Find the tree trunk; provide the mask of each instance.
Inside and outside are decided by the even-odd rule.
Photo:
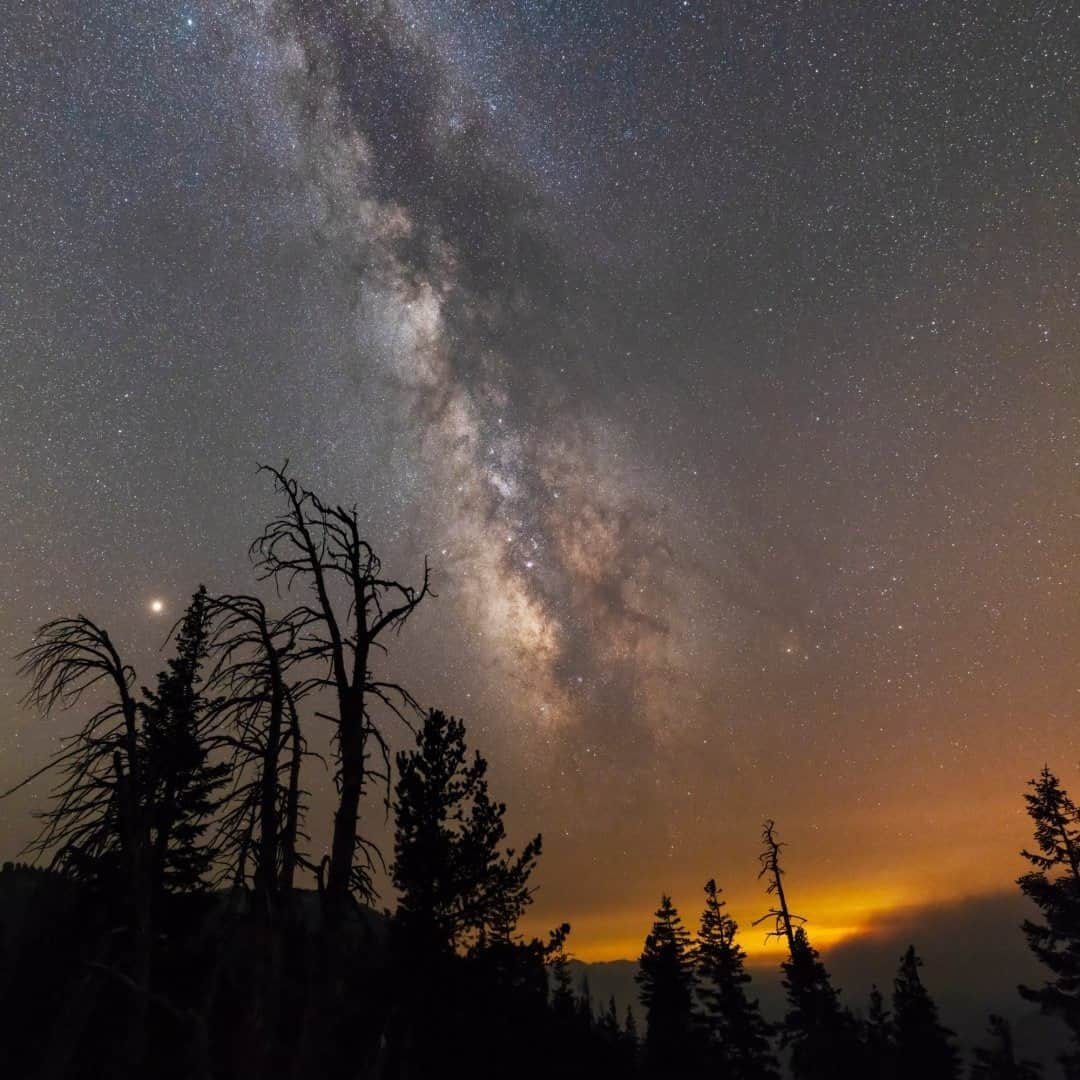
[[[332,928],[339,927],[344,917],[350,890],[355,853],[359,807],[364,785],[366,760],[365,750],[367,718],[364,714],[364,695],[361,689],[340,695],[341,715],[338,732],[340,757],[340,778],[341,788],[338,807],[335,814],[326,900]]]
[[[302,762],[299,718],[291,697],[288,703],[290,715],[289,735],[291,750],[284,830],[282,841],[282,860],[280,890],[287,898],[292,891],[296,865],[296,848],[299,825],[299,791],[300,771]]]

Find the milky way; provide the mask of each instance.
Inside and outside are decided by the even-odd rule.
[[[196,586],[236,589],[250,580],[245,547],[274,505],[254,463],[286,459],[320,491],[363,507],[371,538],[395,573],[408,580],[431,558],[437,594],[384,663],[423,699],[466,716],[522,831],[543,829],[547,845],[538,918],[571,918],[582,950],[626,952],[661,888],[688,895],[715,873],[744,917],[758,906],[754,853],[760,818],[774,815],[794,844],[807,914],[838,929],[891,907],[1008,887],[1023,834],[1021,785],[1046,760],[1074,763],[1078,645],[1076,529],[1080,505],[1080,260],[1076,112],[1080,17],[1068,4],[891,3],[857,15],[835,4],[342,3],[85,4],[21,4],[0,29],[0,366],[0,495],[7,519],[0,640],[10,657],[50,615],[79,609],[109,625],[150,681],[164,624],[147,606],[160,595],[174,613]],[[0,786],[39,764],[64,727],[25,714],[12,662],[1,672]],[[27,836],[29,797],[0,806],[11,846]],[[328,781],[313,776],[317,809],[329,806]]]

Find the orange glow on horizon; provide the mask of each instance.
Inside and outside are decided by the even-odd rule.
[[[849,892],[808,893],[799,911],[820,912],[820,916],[807,918],[806,929],[813,947],[823,951],[858,938],[871,936],[893,923],[900,914],[916,911],[918,906],[912,903],[910,893],[898,889],[870,888]],[[638,959],[653,915],[635,911],[601,916],[587,916],[576,923],[571,919],[572,932],[568,943],[570,955],[588,964]],[[764,898],[756,913],[744,903],[731,904],[730,909],[739,924],[738,940],[751,967],[781,962],[787,945],[780,939],[766,937],[770,924],[752,925],[753,921],[767,905]],[[674,897],[684,924],[691,933],[695,931],[699,914],[696,896],[691,903],[679,903],[679,897]],[[532,916],[523,927],[526,936],[545,936],[547,926]]]

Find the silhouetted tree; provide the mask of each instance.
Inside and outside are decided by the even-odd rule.
[[[306,744],[301,731],[298,705],[315,684],[314,679],[294,675],[300,659],[297,639],[305,617],[294,611],[280,619],[270,618],[262,601],[254,596],[226,595],[213,599],[215,629],[211,644],[216,658],[208,688],[217,695],[214,719],[232,753],[234,784],[229,811],[222,822],[223,846],[232,863],[232,880],[240,883],[246,878],[248,859],[252,861],[256,911],[269,912],[277,895],[291,892],[298,863],[304,811],[300,777]]]
[[[1042,1069],[1040,1065],[1025,1060],[1017,1063],[1010,1024],[1000,1015],[990,1015],[988,1030],[992,1042],[986,1047],[976,1047],[973,1053],[973,1062],[970,1072],[970,1080],[1040,1080]]]
[[[701,1020],[707,1044],[709,1068],[713,1075],[734,1080],[779,1080],[778,1068],[771,1049],[771,1027],[762,1017],[757,1001],[748,997],[745,990],[751,979],[744,966],[745,954],[735,940],[738,924],[726,913],[715,881],[711,879],[705,884],[705,903],[695,949],[698,995],[701,1005]]]
[[[790,1050],[790,1068],[797,1080],[835,1080],[863,1076],[863,1057],[858,1023],[848,1009],[843,1007],[827,971],[818,954],[810,944],[804,928],[794,930],[794,946],[787,961],[781,965],[788,1006],[782,1027],[781,1044]]]
[[[772,920],[772,929],[768,931],[767,937],[783,938],[788,945],[789,953],[795,950],[795,927],[806,922],[804,917],[792,913],[789,909],[783,885],[783,872],[780,862],[781,851],[786,846],[775,838],[775,823],[771,819],[764,822],[762,836],[764,847],[759,857],[760,866],[758,878],[767,878],[766,894],[776,896],[778,906],[772,908],[752,923],[755,927],[766,921]]]
[[[327,503],[287,474],[287,464],[281,469],[264,466],[287,503],[284,513],[270,522],[251,548],[261,579],[272,578],[279,587],[290,588],[298,578],[310,588],[311,601],[301,607],[306,656],[325,663],[327,672],[319,681],[334,694],[338,798],[325,891],[328,918],[337,926],[344,916],[347,896],[354,891],[364,897],[372,896],[371,872],[377,849],[358,835],[359,805],[367,780],[378,776],[390,784],[387,743],[370,710],[377,700],[401,718],[403,709],[419,711],[411,695],[400,684],[374,679],[371,670],[372,652],[384,647],[379,639],[388,632],[399,630],[430,591],[427,565],[419,589],[382,576],[381,562],[362,535],[358,509]],[[372,749],[382,759],[382,768],[372,764]]]
[[[885,1005],[884,996],[875,984],[870,991],[868,1012],[864,1027],[868,1075],[881,1080],[894,1080],[897,1076],[895,1054],[895,1042],[891,1015]]]
[[[304,811],[300,777],[306,744],[301,732],[298,704],[314,685],[314,680],[297,673],[301,666],[298,638],[306,617],[294,610],[280,619],[270,617],[261,599],[245,595],[224,595],[212,599],[213,633],[210,646],[214,659],[206,690],[216,696],[212,716],[219,741],[230,750],[232,788],[227,811],[220,816],[218,839],[225,868],[235,887],[245,886],[251,866],[255,942],[245,1023],[237,1023],[247,1040],[245,1069],[254,1079],[267,1074],[283,1029],[280,1016],[283,939],[295,929],[297,911],[291,901],[296,866],[303,860],[299,849]],[[295,1018],[286,1012],[284,1027]]]
[[[439,1065],[437,1031],[444,1044],[457,1044],[460,1069],[474,1052],[465,1046],[482,1009],[507,1016],[497,1035],[503,1041],[522,1021],[519,1009],[547,1011],[548,961],[558,961],[569,927],[555,933],[548,948],[536,942],[526,945],[514,940],[517,921],[531,901],[529,879],[542,849],[539,835],[517,852],[505,848],[504,804],[493,801],[488,790],[486,760],[477,752],[469,757],[463,722],[432,709],[416,734],[415,749],[398,753],[394,808],[396,828],[391,876],[400,896],[393,927],[402,1004],[394,1018],[392,1040],[401,1059],[399,1074],[418,1077],[430,1075]],[[456,1004],[448,1013],[446,1001]]]
[[[901,958],[892,998],[896,1062],[899,1075],[903,1077],[918,1077],[922,1080],[952,1080],[959,1076],[959,1059],[953,1043],[954,1034],[940,1023],[936,1006],[922,982],[919,972],[922,961],[910,945]]]
[[[168,669],[159,674],[156,690],[143,689],[144,700],[139,704],[146,747],[146,803],[150,826],[151,882],[155,891],[186,892],[200,889],[215,857],[214,849],[201,840],[217,807],[230,769],[226,762],[211,763],[205,719],[209,708],[200,691],[210,632],[210,610],[205,588],[200,586],[179,624],[176,635],[176,655],[168,661]]]
[[[767,894],[776,896],[778,904],[755,921],[754,926],[771,919],[773,926],[767,936],[781,938],[788,943],[789,957],[781,966],[788,1007],[781,1030],[781,1045],[790,1050],[790,1069],[797,1080],[837,1080],[861,1077],[865,1062],[858,1024],[853,1015],[841,1005],[828,973],[801,926],[805,919],[790,912],[784,888],[780,857],[784,844],[776,839],[774,822],[768,819],[763,826],[760,876],[768,879]]]
[[[552,984],[551,1006],[554,1016],[566,1024],[573,1019],[575,1011],[574,995],[569,965],[569,958],[561,944],[553,954],[549,964],[551,970]]]
[[[646,1012],[645,1065],[650,1075],[669,1077],[689,1076],[694,1064],[694,1033],[693,1000],[696,985],[691,938],[669,896],[664,895],[656,912],[652,930],[646,938],[636,977],[641,1003]]]
[[[1021,891],[1036,904],[1044,920],[1042,924],[1025,919],[1022,930],[1032,951],[1054,976],[1040,988],[1019,987],[1024,999],[1038,1003],[1043,1012],[1061,1017],[1072,1034],[1073,1050],[1060,1059],[1070,1080],[1080,1076],[1080,825],[1076,806],[1053,773],[1045,766],[1038,778],[1030,781],[1031,793],[1025,795],[1029,814],[1035,825],[1034,835],[1038,851],[1021,853],[1035,868],[1018,878]]]
[[[549,973],[550,993],[549,1004],[551,1024],[550,1048],[552,1061],[558,1063],[560,1074],[572,1078],[588,1078],[593,1065],[588,1042],[589,1031],[582,1026],[569,965],[570,958],[564,945],[570,928],[565,924],[552,932],[546,951],[546,963]]]
[[[477,751],[469,760],[463,722],[431,709],[417,734],[415,750],[398,753],[394,808],[396,819],[395,848],[392,879],[399,892],[397,919],[404,933],[424,951],[470,949],[509,940],[525,908],[532,902],[529,879],[541,852],[541,837],[537,834],[519,853],[505,849],[504,804],[492,801],[487,787],[487,762]]]
[[[142,795],[145,791],[144,749],[139,735],[137,705],[131,691],[135,671],[123,662],[107,632],[85,616],[56,619],[40,627],[33,644],[20,655],[20,672],[31,680],[24,702],[48,715],[78,706],[89,693],[101,691],[98,705],[74,735],[64,740],[47,766],[27,778],[18,788],[45,773],[58,774],[51,807],[40,815],[45,825],[29,849],[39,856],[51,853],[53,865],[81,877],[105,878],[113,888],[121,884],[130,913],[130,945],[123,975],[131,992],[131,1005],[126,1011],[126,1036],[121,1054],[129,1071],[140,1070],[144,1058],[152,958],[152,930],[148,814]],[[87,982],[84,996],[93,989]]]

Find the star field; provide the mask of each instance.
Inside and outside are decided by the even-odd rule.
[[[212,590],[251,587],[245,550],[274,505],[254,463],[287,458],[312,486],[364,508],[373,544],[406,580],[431,557],[436,591],[385,664],[424,701],[464,715],[520,830],[546,834],[537,920],[571,919],[579,955],[626,955],[661,889],[692,895],[714,873],[743,921],[760,907],[754,857],[760,819],[774,816],[791,843],[801,908],[827,932],[828,920],[1010,887],[1025,834],[1021,786],[1047,760],[1073,766],[1078,698],[1077,522],[1080,515],[1080,178],[1076,151],[1080,15],[1071,4],[890,2],[855,12],[836,4],[336,2],[181,3],[18,4],[0,28],[0,447],[7,541],[0,553],[0,652],[10,658],[46,618],[80,610],[106,624],[149,682],[167,622],[201,581]],[[62,730],[24,712],[11,660],[0,669],[0,788],[40,765]],[[31,797],[0,804],[0,830],[10,848],[29,837]]]

